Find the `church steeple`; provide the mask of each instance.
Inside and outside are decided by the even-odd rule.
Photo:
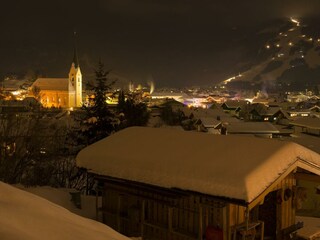
[[[70,107],[81,107],[82,105],[82,76],[79,64],[77,51],[76,40],[76,32],[74,32],[74,54],[73,59],[69,73],[69,89],[75,93],[72,96],[69,100],[70,104]]]
[[[74,31],[74,51],[73,62],[75,66],[75,68],[78,68],[79,66],[78,56],[77,51],[76,36],[76,31]]]

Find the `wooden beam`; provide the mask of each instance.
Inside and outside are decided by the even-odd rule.
[[[173,209],[172,207],[168,207],[168,239],[172,238],[171,237],[172,232],[173,234],[172,220],[173,222]]]
[[[117,231],[120,232],[120,227],[121,221],[120,217],[121,207],[121,196],[122,195],[118,194],[117,201],[117,214],[116,218],[117,222]]]
[[[145,200],[142,200],[141,213],[141,239],[145,238],[144,237],[144,230],[145,214]]]
[[[203,211],[202,206],[199,202],[198,207],[199,205],[199,228],[198,239],[200,240],[202,239],[203,229],[203,213],[202,215]]]
[[[227,210],[228,207],[226,206],[222,208],[222,214],[223,230],[223,239],[226,240],[228,239],[228,236],[229,224]]]

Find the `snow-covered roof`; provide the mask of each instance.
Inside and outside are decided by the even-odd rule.
[[[210,109],[196,108],[192,108],[185,107],[181,108],[177,108],[173,110],[175,110],[179,109],[183,111],[186,116],[190,116],[191,112],[193,114],[196,119],[209,118],[218,119],[219,117],[220,121],[220,122],[224,123],[229,122],[227,123],[234,122],[240,122],[240,120],[236,118],[231,116],[231,115],[226,113],[221,109]]]
[[[247,105],[248,101],[244,100],[229,100],[221,104],[221,106],[225,104],[226,105],[228,106],[226,107],[232,108],[243,107],[241,106]]]
[[[293,121],[289,123],[296,126],[306,127],[316,129],[320,129],[320,118],[312,117],[300,117],[302,118],[297,118],[293,120]]]
[[[273,133],[278,133],[280,132],[274,125],[269,122],[240,122],[238,123],[232,123],[227,126],[228,133]]]
[[[66,209],[40,197],[0,182],[0,235],[2,240],[9,240],[13,239],[18,240],[37,240],[41,239],[54,240],[71,240],[75,239],[80,240],[85,240],[89,239],[96,240],[128,240],[130,239],[116,232],[106,225],[77,215],[72,213]]]
[[[214,128],[215,127],[221,123],[221,121],[211,117],[201,117],[200,119],[204,127],[210,128]]]
[[[312,162],[316,166],[320,166],[320,155],[295,143],[282,141],[230,135],[224,136],[166,129],[135,127],[131,127],[116,133],[83,149],[77,156],[77,165],[86,169],[90,172],[101,175],[149,184],[166,188],[176,188],[198,192],[211,195],[243,200],[249,203],[255,199],[292,165],[302,166],[304,161]],[[316,173],[320,174],[320,170],[316,167]]]
[[[266,111],[265,115],[273,116],[275,114],[279,111],[281,111],[281,108],[279,107],[268,107]]]
[[[2,82],[3,88],[6,90],[15,90],[20,89],[20,87],[27,81],[23,80],[19,80],[13,79],[15,80],[6,80]]]
[[[69,85],[69,79],[67,78],[39,78],[33,83],[32,87],[36,86],[40,88],[40,90],[47,90],[58,91],[56,90],[63,91],[68,91]]]

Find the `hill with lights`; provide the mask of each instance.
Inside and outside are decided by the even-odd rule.
[[[320,37],[319,24],[313,19],[308,19],[307,23],[298,20],[290,17],[290,21],[283,22],[276,27],[275,26],[263,29],[256,34],[255,36],[264,35],[272,38],[266,38],[264,45],[260,47],[254,59],[246,66],[239,70],[239,73],[224,81],[220,84],[230,89],[260,89],[292,91],[297,90],[313,89],[320,84]],[[251,40],[254,41],[254,36]]]

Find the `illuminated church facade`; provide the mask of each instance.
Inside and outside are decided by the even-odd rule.
[[[49,108],[53,107],[62,108],[70,108],[81,107],[82,103],[82,75],[78,61],[76,51],[75,49],[73,61],[69,73],[68,78],[39,78],[32,84],[31,89],[31,95],[35,96],[43,106]]]

